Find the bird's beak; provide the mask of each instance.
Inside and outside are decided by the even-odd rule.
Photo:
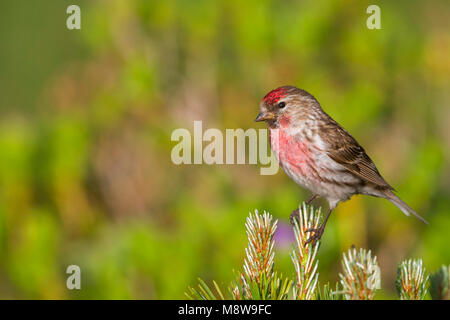
[[[265,121],[267,120],[271,120],[275,119],[275,114],[271,112],[260,112],[254,121],[257,122]]]

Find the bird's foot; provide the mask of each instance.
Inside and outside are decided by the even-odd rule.
[[[322,237],[324,230],[323,226],[318,228],[312,228],[305,230],[306,232],[313,233],[310,237],[306,240],[305,245],[309,243],[312,243],[313,245]]]
[[[296,219],[298,223],[299,219],[299,209],[297,209],[293,211],[292,212],[290,216],[290,222],[292,226],[295,226],[295,222],[294,222]]]

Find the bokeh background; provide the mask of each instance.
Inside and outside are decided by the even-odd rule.
[[[352,133],[372,157],[387,180],[397,189],[400,196],[430,222],[429,227],[406,217],[394,206],[381,198],[357,197],[339,206],[330,219],[318,257],[321,283],[337,281],[342,253],[352,245],[371,249],[378,257],[382,273],[382,288],[377,298],[394,298],[396,266],[403,258],[422,258],[428,271],[450,263],[450,107],[450,10],[448,1],[274,0],[167,0],[41,1],[9,0],[0,3],[0,298],[113,299],[180,299],[198,277],[226,286],[242,268],[246,243],[244,224],[248,212],[269,210],[280,222],[275,266],[286,275],[294,275],[290,260],[289,213],[310,194],[301,189],[282,172],[272,176],[260,176],[258,165],[173,165],[170,158],[172,130],[182,127],[192,130],[194,120],[203,120],[203,128],[265,128],[254,122],[260,99],[272,88],[288,84],[299,86],[314,94],[327,112]],[[82,267],[82,290],[66,290],[66,267],[72,263]],[[66,29],[66,7],[72,3],[81,6],[82,30]],[[368,30],[366,9],[371,3],[380,5],[382,30]],[[326,210],[328,205],[321,199],[314,204]]]

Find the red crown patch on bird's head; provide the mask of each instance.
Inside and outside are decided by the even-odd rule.
[[[273,90],[268,93],[263,99],[263,101],[269,104],[276,104],[279,100],[287,95],[287,88],[285,87],[280,87],[278,88]]]

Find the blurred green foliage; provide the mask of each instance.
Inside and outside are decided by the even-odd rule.
[[[233,267],[242,263],[246,240],[241,227],[249,211],[265,209],[287,225],[289,215],[309,194],[295,185],[281,170],[276,176],[261,176],[257,165],[173,165],[170,160],[172,130],[179,127],[192,128],[193,120],[203,120],[204,127],[239,128],[261,127],[253,122],[260,100],[270,89],[287,84],[297,85],[315,95],[326,111],[358,139],[402,198],[430,222],[429,227],[407,218],[387,201],[360,196],[340,205],[329,221],[318,257],[321,282],[335,281],[341,254],[351,245],[369,248],[377,257],[384,276],[380,298],[395,297],[394,281],[397,264],[405,258],[422,258],[428,271],[450,263],[449,237],[450,219],[450,95],[449,1],[375,1],[381,8],[381,30],[366,29],[366,7],[373,2],[356,0],[282,0],[210,1],[166,0],[42,1],[8,0],[0,3],[0,298],[121,298],[178,299],[197,278],[231,280]],[[82,271],[82,290],[68,291],[65,286],[67,265],[78,264]],[[79,3],[82,13],[82,30],[66,30],[66,6]],[[279,249],[277,269],[286,275],[293,275],[287,244]]]

